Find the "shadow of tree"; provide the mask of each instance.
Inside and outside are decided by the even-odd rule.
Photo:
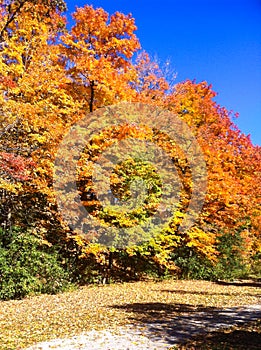
[[[156,303],[136,303],[121,305],[111,305],[112,308],[122,309],[130,314],[129,319],[137,326],[145,327],[149,335],[150,339],[164,339],[164,342],[170,346],[184,343],[190,340],[195,336],[205,334],[224,328],[229,328],[234,325],[241,325],[248,322],[257,320],[261,318],[261,306],[254,306],[246,308],[241,307],[227,308],[226,309],[210,307],[196,306],[185,304]]]
[[[237,281],[220,281],[214,282],[219,285],[238,286],[243,287],[241,286],[252,287],[258,288],[256,287],[261,287],[261,281],[248,281],[241,280]]]
[[[239,296],[241,295],[240,291],[238,292],[231,292],[231,291],[227,293],[221,292],[211,292],[206,290],[204,291],[194,291],[180,290],[174,289],[176,290],[165,289],[160,290],[160,292],[162,292],[179,294],[198,295],[203,295],[216,296],[220,295],[225,296]],[[244,293],[244,296],[250,296],[261,297],[261,294],[251,293]]]
[[[261,333],[254,330],[249,329],[243,330],[245,329],[236,329],[238,330],[233,330],[229,332],[222,331],[210,333],[204,337],[199,337],[193,341],[187,343],[182,345],[180,349],[187,349],[185,350],[192,349],[199,349],[197,350],[204,349],[209,349],[222,350],[226,349],[233,350],[259,350],[261,342]]]

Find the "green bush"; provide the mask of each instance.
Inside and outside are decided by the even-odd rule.
[[[187,247],[180,247],[172,254],[172,258],[177,267],[180,269],[180,277],[186,279],[198,279],[215,280],[222,279],[231,280],[237,278],[245,278],[249,275],[248,267],[242,256],[242,252],[244,248],[243,241],[240,235],[240,231],[233,233],[220,233],[217,244],[217,249],[219,253],[217,257],[217,261],[213,262],[209,261],[206,257],[201,256],[197,251]]]
[[[175,264],[180,270],[179,277],[185,279],[198,279],[211,280],[215,279],[214,272],[214,267],[213,263],[206,258],[201,256],[194,250],[188,247],[181,247],[176,250],[174,254],[172,254],[172,258]]]
[[[253,278],[261,280],[261,262],[260,264],[261,258],[261,253],[257,252],[251,259],[251,273]]]
[[[0,229],[0,299],[4,300],[13,299],[19,299],[31,294],[44,293],[48,293],[53,294],[68,289],[70,284],[68,275],[59,262],[57,253],[49,247],[43,244],[42,239],[29,231],[16,227],[6,231]]]
[[[218,261],[215,267],[215,272],[216,278],[223,279],[231,280],[237,278],[246,278],[249,272],[245,262],[242,256],[242,253],[244,249],[243,240],[239,231],[232,233],[221,233],[218,240],[218,245],[217,247],[219,252],[219,256]]]

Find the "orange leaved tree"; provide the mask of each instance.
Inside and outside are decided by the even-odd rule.
[[[220,248],[225,234],[242,240],[241,254],[246,262],[260,251],[260,147],[252,145],[250,138],[240,132],[231,119],[231,115],[214,101],[215,93],[206,82],[198,83],[187,81],[171,86],[158,65],[144,52],[139,53],[140,45],[135,33],[136,28],[134,17],[117,12],[110,17],[102,8],[95,9],[88,5],[77,9],[73,15],[74,23],[70,29],[66,29],[66,19],[62,14],[66,4],[62,1],[50,0],[1,1],[0,26],[0,121],[0,165],[1,221],[6,227],[12,225],[33,226],[44,233],[48,240],[57,243],[61,234],[70,233],[70,238],[58,242],[80,266],[80,273],[84,274],[89,265],[98,267],[100,273],[113,264],[122,277],[123,271],[131,271],[132,277],[137,265],[145,269],[155,265],[159,274],[169,269],[175,272],[176,257],[185,253],[194,254],[216,264],[222,253]],[[128,139],[136,139],[147,145],[153,144],[166,153],[173,165],[181,185],[174,181],[180,201],[173,212],[169,225],[160,231],[155,225],[153,233],[143,244],[116,250],[117,240],[110,250],[87,239],[74,232],[60,217],[53,187],[53,170],[57,152],[64,136],[73,124],[81,120],[88,112],[90,117],[102,107],[117,104],[123,101],[137,103],[141,110],[148,104],[152,114],[158,109],[171,112],[166,120],[164,113],[159,113],[154,125],[149,125],[126,122],[118,126],[106,127],[91,139],[79,156],[75,182],[86,211],[105,224],[118,228],[131,228],[134,236],[139,233],[138,226],[154,215],[164,194],[163,182],[158,173],[152,156],[150,161],[135,157],[119,161],[110,177],[110,190],[114,201],[128,201],[133,193],[133,180],[137,185],[140,180],[148,185],[148,192],[142,197],[144,204],[126,214],[111,205],[104,209],[95,193],[92,180],[92,165],[106,149]],[[193,172],[190,163],[191,158],[182,147],[182,136],[179,143],[157,127],[157,123],[168,123],[174,130],[179,120],[187,124],[200,147],[207,167],[207,188],[203,208],[193,226],[186,232],[181,233],[179,229],[188,210],[193,191]],[[102,115],[96,125],[102,126]],[[139,142],[132,147],[139,150]]]

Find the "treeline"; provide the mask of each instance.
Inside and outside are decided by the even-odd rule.
[[[0,199],[0,299],[19,298],[32,293],[55,293],[76,284],[133,280],[150,277],[165,278],[169,276],[212,279],[241,277],[251,274],[260,275],[260,219],[261,209],[260,176],[261,156],[260,147],[252,144],[250,138],[242,133],[232,121],[233,115],[214,101],[215,93],[206,82],[185,81],[177,84],[170,83],[172,79],[164,75],[164,70],[142,50],[137,36],[134,17],[117,12],[110,16],[101,8],[96,9],[88,5],[77,9],[72,16],[73,24],[68,28],[65,1],[10,0],[0,2],[0,120]],[[153,166],[136,159],[120,163],[111,180],[114,196],[122,201],[130,198],[131,176],[140,176],[145,183],[152,183],[146,204],[128,216],[113,212],[113,207],[103,208],[93,190],[89,164],[115,140],[133,137],[156,143],[166,151],[175,165],[178,175],[183,177],[180,193],[180,203],[168,225],[159,232],[156,226],[153,234],[141,244],[119,247],[115,238],[110,246],[98,243],[75,231],[64,221],[58,207],[53,182],[54,163],[62,139],[74,124],[85,118],[87,113],[94,113],[104,107],[115,105],[121,102],[140,103],[168,112],[188,125],[202,151],[207,170],[207,188],[202,211],[193,226],[184,233],[179,230],[186,213],[193,189],[191,169],[179,145],[156,130],[129,124],[105,130],[89,142],[79,161],[77,172],[77,185],[87,212],[100,220],[105,226],[109,224],[117,229],[130,228],[135,232],[135,227],[155,212],[162,195],[162,186]]]

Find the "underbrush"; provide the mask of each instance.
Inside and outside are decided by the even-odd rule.
[[[41,238],[34,233],[14,227],[7,231],[0,229],[0,299],[4,300],[13,299],[20,299],[26,296],[35,294],[44,293],[53,294],[64,291],[72,287],[69,279],[69,275],[62,266],[58,258],[58,254],[53,248],[48,246]]]
[[[157,252],[150,247],[142,253],[138,250],[133,254],[129,254],[126,249],[110,251],[92,251],[88,253],[72,239],[65,240],[61,243],[52,244],[32,230],[14,227],[5,231],[0,228],[0,300],[19,299],[32,295],[41,293],[54,294],[88,284],[105,284],[147,280],[189,279],[214,281],[221,280],[231,281],[237,279],[257,278],[261,275],[260,266],[260,256],[255,256],[250,264],[246,264],[241,254],[240,235],[222,235],[218,246],[219,252],[218,260],[214,263],[191,248],[185,246],[177,248],[170,254],[167,260],[161,261],[157,256]]]

